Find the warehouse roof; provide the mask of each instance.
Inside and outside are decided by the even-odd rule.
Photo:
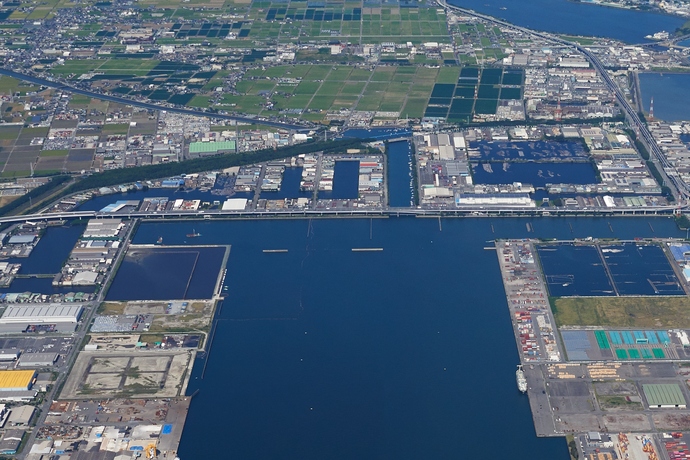
[[[225,200],[222,206],[222,210],[245,210],[248,199],[244,198],[231,198],[226,200]]]
[[[21,388],[29,388],[31,382],[35,376],[36,372],[32,370],[11,370],[6,371],[0,371],[0,391],[4,389]]]
[[[645,384],[643,387],[644,394],[650,407],[654,406],[658,407],[665,406],[681,406],[685,407],[686,403],[685,399],[682,394],[681,390],[677,384]]]
[[[0,324],[27,322],[47,323],[52,322],[73,322],[77,321],[83,309],[81,306],[55,304],[48,306],[8,306],[0,319]]]
[[[210,142],[194,142],[189,144],[189,153],[214,153],[220,151],[235,150],[235,141],[212,141]]]
[[[24,244],[31,243],[36,239],[37,235],[35,234],[23,234],[19,235],[15,235],[9,238],[8,244]]]
[[[87,226],[82,236],[82,239],[114,238],[118,234],[122,222],[121,219],[103,220],[105,219],[91,219],[87,224]]]
[[[13,407],[8,420],[10,424],[15,425],[28,425],[32,417],[36,410],[34,406],[28,405],[23,405],[21,406]]]
[[[22,354],[18,367],[37,367],[48,366],[53,365],[58,358],[58,354],[54,352],[47,353],[26,353]]]

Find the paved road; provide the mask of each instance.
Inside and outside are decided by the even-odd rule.
[[[437,0],[438,4],[442,7],[462,12],[464,14],[480,18],[492,23],[560,44],[574,49],[581,53],[589,60],[593,67],[597,70],[608,87],[614,93],[619,104],[624,111],[628,121],[632,126],[641,142],[645,145],[650,153],[650,158],[655,164],[665,182],[669,187],[680,206],[686,206],[690,200],[690,187],[681,180],[677,172],[668,161],[644,123],[639,117],[636,111],[628,102],[622,92],[609,75],[600,60],[588,49],[575,42],[571,42],[549,33],[535,31],[512,24],[508,22],[466,9],[447,4],[445,0]]]
[[[46,394],[43,403],[38,407],[40,413],[33,429],[30,433],[24,449],[17,457],[20,460],[25,458],[29,451],[29,449],[35,442],[38,429],[43,426],[53,400],[58,398],[57,390],[62,387],[66,380],[80,350],[81,345],[100,304],[104,299],[106,289],[101,289],[95,299],[87,305],[78,330],[73,334],[74,340],[72,349],[68,358],[64,360],[63,364],[56,370],[59,374],[55,382],[53,382],[51,389]],[[127,231],[123,241],[126,242],[122,245],[119,253],[111,267],[117,267],[127,251],[136,222],[132,221]],[[107,287],[116,270],[112,269],[108,274],[104,280],[102,287]]]
[[[240,116],[206,112],[205,111],[181,108],[154,104],[111,95],[104,94],[74,87],[55,80],[51,80],[11,70],[4,68],[0,68],[0,75],[4,75],[9,76],[32,83],[58,89],[63,91],[87,96],[99,99],[152,110],[157,110],[196,116],[201,116],[220,119],[230,120],[279,128],[297,131],[308,131],[315,128],[305,125],[300,125]]]
[[[504,206],[500,207],[475,207],[440,209],[397,208],[375,209],[341,209],[309,210],[303,209],[266,211],[262,210],[232,211],[213,210],[152,212],[108,213],[89,211],[64,212],[2,217],[0,223],[16,223],[79,218],[143,218],[147,219],[184,218],[204,219],[242,217],[331,217],[364,216],[416,216],[420,217],[453,216],[476,216],[476,217],[501,215],[506,216],[618,216],[670,215],[679,209],[687,209],[687,204],[682,208],[676,205],[668,206],[629,208],[574,209],[564,208],[528,208]]]

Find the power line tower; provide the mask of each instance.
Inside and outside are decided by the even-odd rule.
[[[562,110],[560,101],[560,97],[559,96],[556,109],[554,113],[554,120],[557,121],[561,121],[562,117]]]

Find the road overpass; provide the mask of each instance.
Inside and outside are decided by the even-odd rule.
[[[502,206],[444,208],[438,209],[404,208],[371,209],[277,210],[228,211],[218,210],[147,212],[108,213],[92,211],[58,212],[4,217],[0,218],[0,224],[78,219],[90,219],[99,218],[106,219],[115,218],[155,220],[178,219],[223,219],[325,217],[394,217],[398,216],[435,217],[529,216],[633,216],[656,215],[672,215],[679,210],[678,206],[594,208],[581,209],[569,208],[538,208]]]
[[[442,7],[458,11],[469,16],[477,17],[492,23],[569,47],[583,54],[602,77],[605,83],[614,94],[617,101],[625,113],[627,121],[633,128],[638,138],[645,146],[650,154],[650,158],[655,164],[665,183],[671,190],[674,197],[681,207],[690,200],[690,187],[683,182],[676,170],[668,161],[651,134],[646,125],[640,118],[637,112],[628,102],[620,89],[609,75],[600,60],[588,49],[577,43],[568,41],[548,33],[535,31],[509,23],[509,22],[449,4],[444,0],[437,0],[438,4]]]

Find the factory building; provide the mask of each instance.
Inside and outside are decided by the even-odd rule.
[[[12,455],[16,454],[21,444],[24,434],[24,430],[13,429],[6,431],[0,443],[0,455]]]
[[[14,235],[8,240],[7,244],[29,244],[33,243],[38,236],[37,234],[22,234],[18,235]]]
[[[83,235],[81,239],[110,240],[117,239],[118,234],[123,225],[121,219],[91,219],[88,223]]]
[[[54,304],[49,306],[8,306],[0,319],[0,332],[16,332],[40,330],[44,330],[52,332],[57,331],[74,331],[83,311],[83,306]]]
[[[19,358],[20,352],[19,350],[15,349],[0,349],[0,362],[8,362],[15,361]]]
[[[663,409],[667,409],[671,408],[682,409],[686,409],[686,401],[679,386],[676,384],[642,384],[644,394],[650,409],[658,408]]]
[[[246,198],[232,198],[225,200],[222,206],[222,211],[241,211],[245,209],[248,201]]]
[[[30,422],[36,411],[36,407],[29,405],[18,406],[12,407],[8,420],[10,426],[28,426]]]
[[[226,141],[211,141],[193,142],[189,144],[189,154],[196,154],[200,156],[217,155],[223,153],[234,153],[236,149],[236,145],[234,140],[230,140]]]
[[[501,206],[535,207],[536,203],[531,199],[528,193],[511,193],[489,194],[481,194],[461,193],[456,195],[456,206],[474,206],[478,205]]]
[[[51,353],[26,353],[22,355],[17,365],[18,368],[29,368],[50,367],[54,365],[58,358],[58,354],[53,352]]]
[[[17,392],[25,392],[30,390],[34,382],[36,375],[36,371],[32,370],[7,370],[3,371],[0,371],[0,393]]]

